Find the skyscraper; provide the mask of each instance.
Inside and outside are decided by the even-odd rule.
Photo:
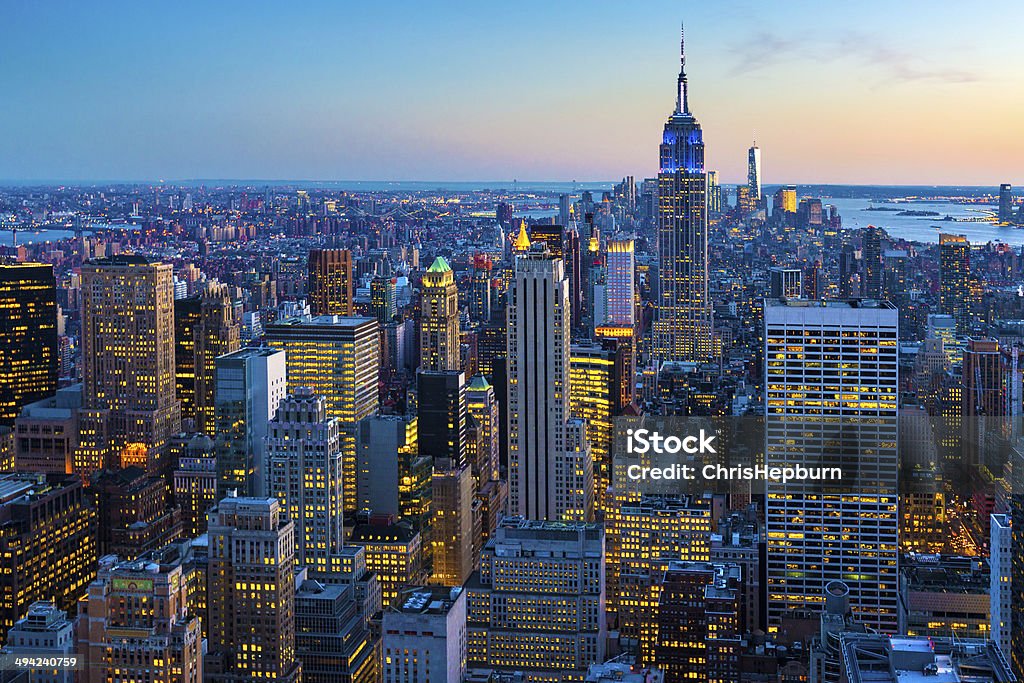
[[[4,311],[0,319],[0,426],[11,426],[23,406],[51,396],[56,389],[58,372],[56,288],[52,265],[36,263],[0,263],[0,310]]]
[[[453,272],[445,259],[439,255],[423,276],[422,286],[420,347],[421,351],[421,368],[425,370],[442,371],[457,371],[461,369],[458,294]]]
[[[343,545],[343,515],[342,460],[339,420],[327,417],[325,401],[307,388],[299,388],[279,404],[276,416],[270,421],[266,444],[268,495],[280,501],[282,513],[294,521],[296,561],[317,576],[327,575],[332,567],[331,558],[339,553]]]
[[[280,350],[265,348],[246,348],[216,359],[216,457],[218,472],[218,499],[225,497],[232,490],[243,496],[263,495],[265,484],[265,440],[269,422],[275,415],[280,402],[286,396],[286,354]]]
[[[888,302],[765,301],[766,466],[843,467],[843,487],[812,479],[788,482],[768,481],[766,499],[768,627],[776,631],[788,616],[805,617],[819,611],[825,584],[836,579],[849,585],[854,613],[863,624],[887,632],[896,631],[898,594],[898,550],[897,477],[898,311]]]
[[[263,679],[291,683],[299,680],[301,667],[296,657],[295,642],[295,559],[294,524],[281,510],[279,500],[272,498],[251,498],[228,496],[210,511],[209,523],[208,596],[208,653],[204,662],[206,679],[215,683]]]
[[[747,175],[750,200],[756,204],[759,204],[762,198],[761,152],[755,141],[748,151],[748,177]]]
[[[215,360],[219,356],[237,351],[240,346],[240,322],[236,317],[229,287],[214,280],[204,283],[202,292],[196,296],[175,301],[175,328],[177,396],[181,404],[182,421],[192,419],[194,430],[213,435],[215,423],[214,405],[215,371]]]
[[[391,277],[381,277],[377,276],[371,282],[371,304],[374,316],[382,326],[391,322],[397,314],[396,287],[395,279]]]
[[[675,111],[666,122],[660,152],[660,168],[658,176],[658,216],[659,292],[653,332],[653,354],[658,361],[702,361],[712,357],[712,311],[708,288],[708,257],[706,197],[707,181],[704,165],[704,146],[700,124],[689,110],[684,45],[681,40],[680,71],[677,83],[677,99]]]
[[[550,255],[543,242],[539,242],[526,253],[518,256],[513,284],[508,296],[508,410],[510,511],[514,514],[537,520],[561,520],[569,509],[579,507],[571,500],[573,491],[579,489],[568,479],[577,468],[579,454],[567,452],[566,424],[568,416],[570,343],[568,283],[564,275],[563,262]]]
[[[869,225],[863,232],[863,245],[862,260],[864,272],[863,295],[868,298],[881,298],[883,289],[883,241],[887,236],[884,229]]]
[[[416,416],[372,415],[361,420],[357,426],[357,510],[379,516],[400,518],[408,521],[418,530],[429,523],[432,467],[432,459],[417,452],[417,420]]]
[[[607,248],[605,299],[606,320],[600,321],[595,320],[595,324],[631,328],[635,327],[636,317],[635,310],[636,306],[634,240],[630,238],[609,240]]]
[[[459,464],[446,458],[435,460],[432,482],[432,519],[430,533],[431,555],[433,559],[431,584],[460,588],[465,583],[473,569],[474,548],[473,529],[473,511],[474,489],[471,469],[468,464]]]
[[[504,519],[482,553],[480,570],[474,574],[466,588],[468,605],[474,605],[467,612],[467,657],[470,666],[491,668],[501,672],[524,671],[529,680],[583,680],[589,664],[604,662],[607,632],[605,617],[604,540],[603,527],[594,524],[529,521],[514,517]]]
[[[942,314],[951,315],[956,321],[957,334],[966,335],[969,331],[971,323],[971,314],[969,305],[970,287],[970,244],[965,236],[942,233],[939,237],[940,263],[940,306]]]
[[[1012,223],[1014,219],[1013,214],[1013,204],[1012,187],[1009,183],[1000,184],[999,193],[998,217],[999,223]]]
[[[97,554],[97,517],[80,479],[64,475],[43,475],[0,474],[0,607],[0,634],[6,634],[8,629],[25,614],[30,604],[40,600],[53,600],[59,609],[72,610],[90,582],[95,577]]]
[[[165,564],[148,557],[126,562],[116,562],[117,558],[108,556],[102,560],[97,579],[90,584],[87,597],[83,602],[77,626],[78,653],[83,657],[82,683],[126,683],[140,679],[170,683],[194,683],[203,680],[203,641],[199,618],[189,600],[189,586],[181,563]]]
[[[311,311],[313,316],[334,315],[348,316],[353,314],[353,267],[351,251],[344,249],[315,249],[310,251],[308,265],[308,295]]]
[[[449,458],[460,466],[466,463],[466,431],[467,409],[465,376],[459,371],[421,371],[417,373],[418,450],[420,454],[433,458]]]
[[[287,354],[287,391],[294,392],[300,387],[309,387],[326,401],[327,415],[338,419],[342,438],[344,490],[356,491],[356,449],[355,428],[359,420],[376,412],[378,404],[379,349],[380,345],[377,319],[364,317],[319,316],[311,319],[295,318],[285,320],[266,327],[265,340],[268,345],[285,350]],[[346,512],[356,510],[356,496],[348,496],[344,501]]]
[[[172,265],[152,261],[140,256],[115,256],[88,262],[82,268],[82,323],[83,407],[80,416],[80,438],[74,469],[84,476],[108,466],[140,464],[152,474],[164,474],[169,437],[180,430],[180,407],[176,396]]]

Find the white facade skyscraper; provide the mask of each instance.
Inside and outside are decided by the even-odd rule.
[[[849,586],[851,606],[859,622],[883,632],[896,632],[898,604],[897,484],[898,310],[887,302],[767,300],[765,304],[765,391],[766,425],[765,464],[769,466],[841,467],[843,475],[842,484],[816,480],[768,482],[766,504],[768,608],[769,630],[779,629],[784,618],[819,613],[826,583],[840,580]]]
[[[246,348],[218,357],[215,362],[215,394],[216,454],[218,477],[218,498],[225,496],[232,489],[239,495],[263,495],[266,486],[265,471],[265,439],[269,422],[274,416],[280,402],[286,395],[286,353],[280,350],[265,348]]]
[[[343,518],[344,514],[342,481],[343,475],[340,425],[338,419],[327,417],[325,400],[307,388],[299,388],[279,404],[276,418],[270,421],[266,445],[268,496],[279,499],[282,512],[295,523],[295,552],[298,563],[321,576],[331,571],[331,558],[340,552],[343,544]]]
[[[592,476],[589,449],[571,450],[567,435],[569,386],[570,330],[569,288],[562,260],[551,256],[541,241],[517,258],[514,279],[508,295],[508,393],[510,513],[532,519],[554,521],[576,517],[583,505],[577,493],[582,494],[588,477],[584,474],[589,467]],[[585,510],[584,518],[589,520],[593,510]]]
[[[989,595],[990,605],[991,639],[996,642],[1003,653],[1009,659],[1011,652],[1011,636],[1013,628],[1013,612],[1011,604],[1012,594],[1012,535],[1011,516],[1006,514],[992,514],[990,528],[990,590]]]

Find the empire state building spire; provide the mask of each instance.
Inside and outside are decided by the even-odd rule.
[[[684,27],[681,23],[680,60],[680,71],[677,85],[678,87],[676,109],[676,113],[689,113],[687,94],[687,79],[685,71],[685,34]]]

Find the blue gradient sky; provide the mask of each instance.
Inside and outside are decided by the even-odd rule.
[[[1020,41],[1024,4],[1016,0],[985,2],[983,13],[962,2],[550,2],[167,2],[9,2],[4,3],[0,50],[0,179],[157,179],[216,178],[461,180],[598,180],[655,173],[661,125],[674,104],[679,19],[686,19],[691,108],[704,125],[709,168],[719,168],[726,183],[743,178],[746,150],[754,134],[763,151],[765,182],[1024,184],[1024,53]]]

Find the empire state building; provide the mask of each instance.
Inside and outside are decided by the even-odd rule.
[[[712,310],[708,288],[707,179],[704,164],[704,146],[700,124],[690,111],[688,104],[684,43],[681,38],[680,63],[675,110],[666,122],[660,152],[660,165],[658,177],[658,211],[659,295],[653,331],[653,351],[656,361],[704,361],[712,358]]]

